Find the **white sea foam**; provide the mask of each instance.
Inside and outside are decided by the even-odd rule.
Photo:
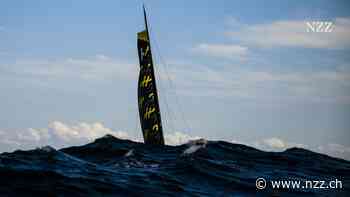
[[[36,149],[46,152],[52,152],[56,150],[53,148],[54,147],[49,146],[44,146]]]
[[[132,156],[134,151],[133,150],[133,149],[130,150],[123,156],[127,157]]]
[[[192,140],[187,143],[190,147],[186,149],[183,153],[183,155],[193,154],[195,152],[202,148],[205,148],[207,143],[207,140],[203,139],[200,139],[196,140]]]

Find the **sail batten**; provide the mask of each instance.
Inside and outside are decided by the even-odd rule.
[[[160,145],[164,145],[164,141],[163,132],[157,92],[155,75],[154,74],[154,70],[151,49],[147,21],[145,10],[144,9],[144,14],[146,30],[142,31],[137,34],[137,43],[139,60],[140,66],[140,70],[138,84],[138,103],[140,122],[144,140],[146,144]]]

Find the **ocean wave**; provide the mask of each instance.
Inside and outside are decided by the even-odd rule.
[[[349,195],[350,175],[350,161],[334,158],[299,148],[292,148],[282,152],[265,152],[248,146],[221,141],[208,141],[204,139],[194,140],[179,146],[171,146],[155,147],[128,140],[123,140],[107,135],[86,145],[66,148],[58,150],[48,146],[28,151],[18,151],[0,154],[0,196],[141,196],[145,195],[158,196],[253,196],[257,195],[264,196],[278,195],[283,196],[305,195],[328,196],[335,194],[339,196],[345,196]],[[267,189],[262,192],[258,193],[255,184],[257,177],[264,177],[268,179],[321,179],[338,178],[342,180],[344,187],[340,190],[278,190]]]

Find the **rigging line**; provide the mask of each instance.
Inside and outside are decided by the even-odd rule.
[[[168,97],[166,83],[163,83],[163,80],[158,80],[161,86],[161,91],[162,91],[165,93],[161,95],[164,96],[164,102],[166,106],[166,111],[168,114],[169,118],[168,122],[170,127],[172,126],[173,131],[175,131],[176,127],[175,129],[176,121],[176,117],[170,107],[168,100],[169,100]],[[156,67],[156,72],[157,72],[159,77],[161,77],[162,73],[163,73],[161,67],[159,66],[160,67]],[[158,61],[159,57],[158,59],[155,59]]]
[[[166,123],[169,125],[167,125],[171,131],[174,131],[174,121],[172,117],[171,111],[168,103],[167,100],[164,84],[161,82],[160,81],[162,80],[158,80],[159,82],[160,88],[163,93],[162,95],[164,99],[161,99],[162,103],[165,104],[165,112],[163,117],[165,117]],[[156,71],[158,75],[158,77],[160,72],[157,68]]]
[[[140,139],[142,142],[143,136],[143,134],[142,133],[139,139],[139,133],[141,133],[137,131],[141,131],[142,132],[139,114],[139,104],[137,100],[136,104],[136,109],[134,110],[136,115],[135,123],[135,127],[132,135],[135,135],[133,136],[135,141]],[[139,74],[140,70],[140,68],[139,66],[135,66],[137,67],[136,70],[136,79],[140,73]],[[137,88],[135,94],[137,99],[138,99],[138,90]],[[138,88],[139,82],[137,78],[136,86],[134,86]]]
[[[137,129],[137,123],[138,125],[137,121],[139,117],[138,116],[136,112],[136,120],[135,118],[136,122],[135,120],[135,125],[134,129],[132,133],[133,136],[130,137],[133,138],[137,139],[137,132],[138,134]]]
[[[161,82],[163,86],[164,95],[165,101],[164,99],[167,108],[167,112],[169,116],[169,124],[173,125],[172,126],[172,130],[174,133],[176,129],[177,121],[176,114],[174,112],[171,108],[169,102],[170,100],[169,95],[169,91],[166,90],[170,90],[171,87],[170,86],[166,87],[166,83],[162,83],[165,81],[161,81]],[[157,67],[157,68],[160,74],[163,74],[161,75],[166,76],[161,66]],[[158,58],[159,60],[159,55]],[[160,63],[159,65],[161,65]]]
[[[165,117],[165,121],[167,122],[169,128],[172,129],[173,132],[175,128],[174,125],[174,119],[173,119],[169,105],[167,101],[166,88],[162,82],[162,80],[158,80],[159,87],[161,91],[162,93],[163,91],[162,97],[163,95],[164,99],[160,99],[160,101],[164,101],[165,107],[165,113],[163,117]],[[158,77],[160,78],[160,68],[156,67],[154,67]]]
[[[164,66],[166,75],[170,83],[169,84],[173,86],[173,88],[175,96],[175,101],[179,107],[180,112],[182,119],[184,122],[186,129],[188,129],[190,132],[192,129],[190,125],[186,120],[184,114],[184,113],[180,104],[177,93],[176,94],[176,89],[175,84],[170,77],[170,76],[167,70],[167,65],[163,58],[162,57],[160,53],[160,50],[157,42],[156,41],[155,36],[152,36],[155,44],[156,46],[156,50],[158,51],[161,63]],[[153,31],[150,31],[151,34],[153,34]]]

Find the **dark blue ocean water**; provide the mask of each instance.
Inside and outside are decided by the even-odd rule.
[[[154,147],[126,140],[121,140],[108,135],[87,145],[67,148],[59,150],[48,147],[27,151],[18,151],[0,154],[0,196],[139,196],[350,196],[350,162],[315,153],[304,149],[294,148],[281,152],[265,152],[243,145],[230,143],[222,141],[209,141],[201,140],[178,146]],[[269,180],[321,180],[328,181],[336,179],[342,181],[342,188],[334,189],[272,189]],[[261,191],[256,188],[256,180],[259,176],[267,180],[267,187]]]

